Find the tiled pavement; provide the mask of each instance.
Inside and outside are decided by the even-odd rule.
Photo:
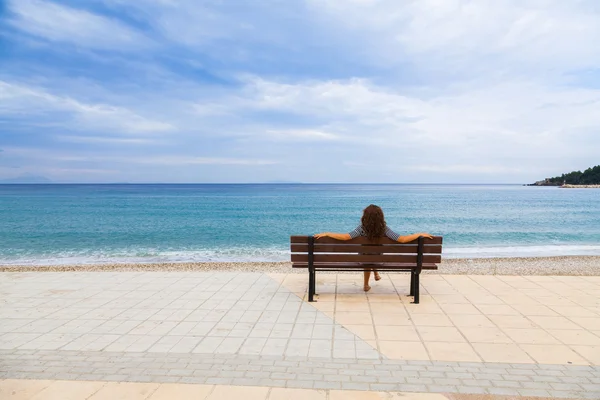
[[[359,391],[325,390],[259,387],[180,384],[172,384],[115,382],[27,380],[0,380],[0,398],[14,400],[133,400],[227,400],[243,398],[247,400],[378,400],[388,399],[415,400],[447,400],[448,397],[438,394],[413,393],[363,392]],[[452,396],[452,400],[471,400],[467,395],[461,396]]]
[[[600,399],[600,277],[558,277],[424,276],[421,305],[411,305],[407,296],[408,276],[388,274],[366,295],[360,291],[361,277],[350,274],[324,274],[318,277],[319,302],[307,303],[302,300],[306,287],[306,276],[293,274],[268,276],[256,273],[147,272],[59,273],[0,273],[0,378],[55,379],[265,386],[287,388],[369,390],[416,392],[480,393]]]
[[[421,305],[411,304],[412,298],[406,296],[410,277],[406,274],[385,274],[382,281],[372,284],[373,290],[367,294],[362,291],[362,281],[351,274],[334,275],[321,275],[318,280],[317,291],[321,293],[314,307],[367,342],[388,358],[395,359],[482,362],[600,365],[600,277],[544,276],[504,276],[426,275],[422,277]],[[272,276],[298,296],[305,296],[306,277],[298,274]]]

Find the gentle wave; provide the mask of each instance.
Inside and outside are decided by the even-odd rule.
[[[20,256],[12,258],[0,258],[0,265],[79,265],[125,263],[170,263],[193,262],[282,262],[289,261],[290,254],[288,249],[278,248],[236,247],[205,250],[162,251],[155,249],[123,249],[119,251],[105,251],[91,250],[85,253],[77,252],[59,252],[48,254],[32,255],[28,257]],[[443,258],[490,258],[533,257],[595,255],[600,255],[600,245],[549,245],[547,246],[518,246],[496,247],[444,247]]]

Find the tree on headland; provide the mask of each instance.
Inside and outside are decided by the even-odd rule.
[[[559,186],[565,183],[575,185],[596,185],[600,184],[600,165],[586,169],[584,172],[579,171],[575,171],[555,177],[545,179],[544,181],[536,182],[535,185],[546,186]]]

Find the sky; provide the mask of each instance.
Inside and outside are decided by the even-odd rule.
[[[525,183],[600,164],[600,3],[596,0],[269,0],[90,0],[84,1],[0,0],[0,180],[41,175],[55,182],[259,183],[280,181],[314,183]]]

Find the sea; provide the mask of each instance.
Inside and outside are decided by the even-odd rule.
[[[371,203],[382,207],[388,225],[400,234],[427,232],[444,237],[444,258],[526,257],[574,255],[600,255],[600,190],[510,185],[364,184],[23,184],[0,185],[0,265],[39,265],[117,263],[237,261],[289,261],[289,235],[309,235],[324,231],[349,232],[359,224],[363,209]]]

